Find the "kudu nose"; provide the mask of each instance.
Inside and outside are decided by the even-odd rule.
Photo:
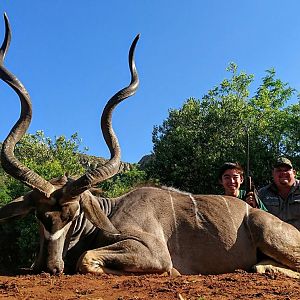
[[[63,273],[64,268],[64,264],[61,262],[55,262],[57,263],[52,263],[48,264],[48,272],[53,275],[59,275]]]
[[[55,268],[52,270],[52,274],[54,275],[58,275],[62,273],[64,271],[62,270],[57,269],[59,268]]]

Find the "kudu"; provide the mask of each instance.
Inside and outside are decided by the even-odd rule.
[[[233,271],[237,269],[249,270],[257,261],[258,250],[282,264],[294,270],[300,269],[300,232],[294,227],[263,211],[252,208],[244,202],[235,198],[216,195],[194,195],[168,188],[140,187],[118,198],[110,199],[95,196],[88,190],[94,185],[105,180],[118,172],[120,161],[120,147],[116,136],[112,128],[112,112],[117,104],[135,93],[139,82],[134,60],[134,52],[138,37],[133,41],[129,53],[129,64],[131,75],[131,83],[112,97],[105,106],[101,120],[102,131],[112,157],[105,165],[87,172],[78,179],[72,180],[65,177],[56,180],[46,181],[15,158],[14,153],[15,146],[27,130],[31,120],[31,102],[27,91],[18,79],[3,67],[3,63],[11,38],[8,20],[5,15],[6,34],[0,52],[0,78],[15,90],[21,100],[21,115],[3,143],[1,155],[2,166],[5,171],[34,190],[21,197],[14,200],[0,209],[0,222],[24,216],[34,209],[40,225],[40,250],[32,268],[37,272],[45,271],[55,274],[67,272],[126,274],[131,273],[166,273],[175,270],[182,274],[215,274]]]

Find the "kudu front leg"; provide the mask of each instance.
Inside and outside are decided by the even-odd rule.
[[[148,273],[159,273],[157,274],[167,273],[172,274],[173,271],[171,259],[166,245],[159,241],[152,242],[150,245],[155,245],[155,248],[151,248],[136,240],[127,239],[105,247],[87,251],[81,256],[77,264],[77,270],[82,273],[93,273],[100,274],[104,273],[109,274],[118,274],[116,275],[135,273],[143,274]]]

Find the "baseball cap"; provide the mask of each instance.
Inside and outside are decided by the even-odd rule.
[[[273,166],[274,168],[284,165],[289,166],[292,170],[293,166],[290,160],[284,157],[278,157]]]

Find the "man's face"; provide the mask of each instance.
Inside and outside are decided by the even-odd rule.
[[[233,169],[229,169],[224,172],[220,181],[220,182],[224,188],[225,192],[225,195],[233,196],[237,197],[238,196],[240,187],[243,182],[243,177],[240,173],[239,170]]]
[[[274,168],[272,173],[275,185],[280,189],[280,188],[285,187],[291,187],[295,182],[295,177],[296,173],[295,170],[290,167],[286,165],[282,165],[275,168]]]

